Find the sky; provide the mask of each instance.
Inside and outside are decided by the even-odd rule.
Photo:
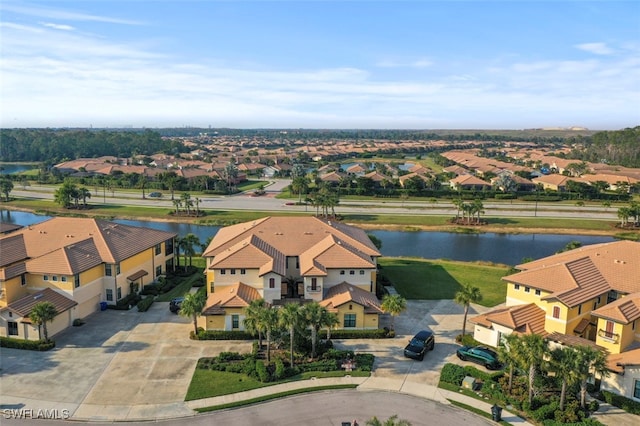
[[[1,0],[0,5],[0,127],[172,127],[434,129],[518,129],[579,126],[595,130],[611,130],[640,126],[640,1],[478,1],[357,1],[131,0],[37,1]]]

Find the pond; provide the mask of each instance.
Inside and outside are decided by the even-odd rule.
[[[4,163],[0,163],[0,175],[20,173],[21,172],[33,169],[38,166],[31,164],[18,164]]]
[[[415,232],[374,230],[368,232],[382,240],[381,253],[385,256],[407,256],[434,259],[447,259],[463,261],[483,261],[513,265],[521,263],[524,258],[536,259],[551,255],[563,248],[571,241],[578,241],[583,245],[616,241],[613,237],[599,236],[540,234],[500,234],[496,233],[466,234],[421,231]],[[133,220],[114,220],[114,222],[135,226],[147,227],[176,233],[181,236],[191,233],[195,234],[203,243],[211,236],[215,235],[220,228],[219,226],[184,224],[180,223]],[[43,221],[50,217],[23,212],[0,210],[0,221],[26,226]]]

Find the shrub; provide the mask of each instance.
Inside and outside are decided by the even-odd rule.
[[[77,318],[73,320],[73,326],[81,326],[85,324],[85,321],[82,319]]]
[[[233,361],[244,360],[247,356],[236,352],[221,352],[215,359],[216,362],[228,362]]]
[[[596,412],[599,408],[599,402],[596,400],[594,399],[589,402],[588,407],[589,412]]]
[[[270,376],[265,365],[263,361],[259,360],[255,362],[255,369],[258,376],[258,378],[261,382],[265,383],[270,381]]]
[[[151,306],[154,302],[155,298],[152,296],[148,296],[137,303],[137,308],[139,312],[146,312]]]
[[[538,422],[542,422],[548,419],[555,419],[555,413],[558,409],[559,404],[554,401],[554,402],[544,405],[531,412],[531,417]]]
[[[605,401],[610,404],[620,408],[629,413],[634,414],[640,414],[640,403],[632,400],[623,396],[615,394],[611,392],[603,390],[601,393]]]
[[[248,376],[252,377],[256,377],[256,362],[254,358],[246,358],[242,364],[242,373],[246,374]]]
[[[144,286],[140,292],[141,295],[151,295],[155,296],[159,294],[159,289],[158,285],[154,284],[149,284]]]
[[[233,331],[211,330],[206,331],[206,330],[200,328],[197,335],[197,340],[249,340],[254,339],[252,335],[246,332],[242,331]]]
[[[331,371],[335,371],[339,370],[338,361],[335,359],[325,359],[318,361],[300,364],[297,367],[302,371],[324,371],[326,372]]]
[[[375,356],[371,354],[356,354],[355,356],[356,370],[363,371],[373,371],[373,365],[375,360]]]
[[[50,339],[47,343],[43,340],[36,340],[38,341],[20,339],[5,337],[0,337],[0,347],[4,347],[9,348],[25,350],[42,351],[47,351],[55,347],[55,341]]]
[[[463,367],[456,364],[447,363],[442,369],[440,377],[440,381],[458,386],[460,386],[465,376],[465,372]]]
[[[460,335],[456,336],[456,341],[464,346],[468,346],[472,347],[481,345],[481,343],[474,339],[472,335],[468,334],[463,335],[465,336]]]
[[[371,329],[369,330],[333,330],[331,333],[331,337],[334,339],[351,339],[374,338],[383,338],[390,337],[388,332],[383,329]]]
[[[501,371],[493,373],[487,373],[476,368],[472,366],[464,366],[464,372],[465,376],[471,376],[482,381],[490,381],[497,382],[505,373]]]
[[[275,362],[275,370],[274,377],[277,381],[284,378],[286,374],[286,370],[284,364],[282,360],[278,358]]]

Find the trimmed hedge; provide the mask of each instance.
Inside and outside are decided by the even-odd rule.
[[[154,302],[155,298],[152,296],[148,296],[137,303],[137,308],[139,312],[146,312],[151,306]]]
[[[606,402],[617,407],[622,409],[627,412],[638,415],[640,414],[640,403],[626,397],[607,391],[601,391],[602,396]]]
[[[5,337],[0,337],[0,347],[19,349],[24,350],[45,351],[52,350],[55,346],[55,341],[51,340],[48,342],[41,340],[36,341],[20,339]]]
[[[368,330],[331,330],[331,339],[352,339],[375,338],[384,338],[393,337],[390,331],[383,329],[372,329]]]
[[[251,334],[244,331],[231,331],[211,330],[207,331],[200,328],[198,332],[197,336],[195,336],[193,331],[190,332],[190,338],[193,340],[251,340],[254,338]]]
[[[440,381],[446,383],[452,384],[457,386],[461,386],[462,382],[466,375],[464,367],[458,365],[449,363],[444,365],[441,371],[440,377]]]

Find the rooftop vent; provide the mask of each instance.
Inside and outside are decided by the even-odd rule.
[[[624,260],[620,260],[616,259],[615,258],[614,263],[619,264],[626,264],[626,262]]]
[[[38,294],[37,294],[33,296],[33,299],[36,300],[40,299],[43,295],[42,293]]]

